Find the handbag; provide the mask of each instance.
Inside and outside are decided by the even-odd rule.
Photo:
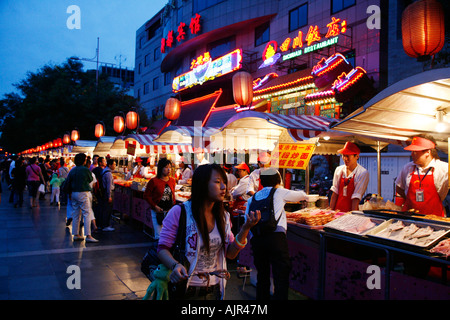
[[[44,184],[40,184],[39,189],[38,187],[38,192],[43,193],[45,193],[45,188]]]
[[[174,258],[180,263],[185,266],[186,269],[189,269],[189,263],[186,258],[185,254],[186,238],[186,211],[184,205],[180,203],[181,211],[176,239],[174,244],[170,250]],[[153,273],[158,267],[158,265],[162,263],[157,255],[157,248],[158,242],[154,241],[143,258],[141,265],[141,270],[151,282],[155,280]],[[182,298],[185,293],[187,285],[187,280],[176,283],[168,282],[169,294],[169,300],[177,300]]]

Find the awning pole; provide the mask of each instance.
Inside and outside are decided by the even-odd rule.
[[[310,177],[310,162],[309,162],[305,171],[305,190],[306,194],[309,194]]]
[[[377,166],[378,184],[378,195],[382,196],[381,195],[381,152],[380,141],[377,141]]]

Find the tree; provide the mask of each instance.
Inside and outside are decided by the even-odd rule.
[[[106,75],[100,75],[97,87],[95,72],[82,70],[83,65],[79,62],[69,59],[64,64],[55,66],[46,65],[35,73],[28,72],[26,78],[15,85],[22,95],[12,94],[5,95],[5,99],[0,100],[0,129],[2,133],[0,143],[6,151],[17,153],[46,143],[62,136],[76,127],[80,132],[80,139],[87,140],[95,140],[94,129],[96,123],[103,121],[106,127],[106,135],[114,135],[113,126],[113,118],[120,112],[126,113],[131,107],[135,107],[141,115],[141,125],[146,125],[148,119],[135,98],[124,94],[122,90],[117,89],[108,79]]]

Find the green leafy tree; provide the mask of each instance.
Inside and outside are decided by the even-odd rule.
[[[0,102],[0,129],[2,133],[0,143],[5,150],[16,153],[42,145],[59,137],[75,128],[80,131],[80,140],[96,140],[94,133],[94,126],[100,121],[104,122],[106,129],[106,135],[116,135],[113,129],[113,118],[121,112],[126,113],[131,107],[135,107],[140,114],[140,126],[145,126],[148,122],[146,114],[140,107],[135,98],[125,94],[122,90],[117,89],[108,79],[106,75],[100,75],[97,84],[95,71],[82,71],[83,65],[78,61],[69,59],[64,64],[55,66],[46,65],[35,73],[28,72],[26,78],[15,85],[22,95],[8,94]]]

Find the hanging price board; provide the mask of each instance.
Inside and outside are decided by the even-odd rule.
[[[301,169],[305,170],[307,168],[312,155],[315,149],[315,144],[279,144],[273,151],[271,155],[271,166],[277,166],[280,168]]]

